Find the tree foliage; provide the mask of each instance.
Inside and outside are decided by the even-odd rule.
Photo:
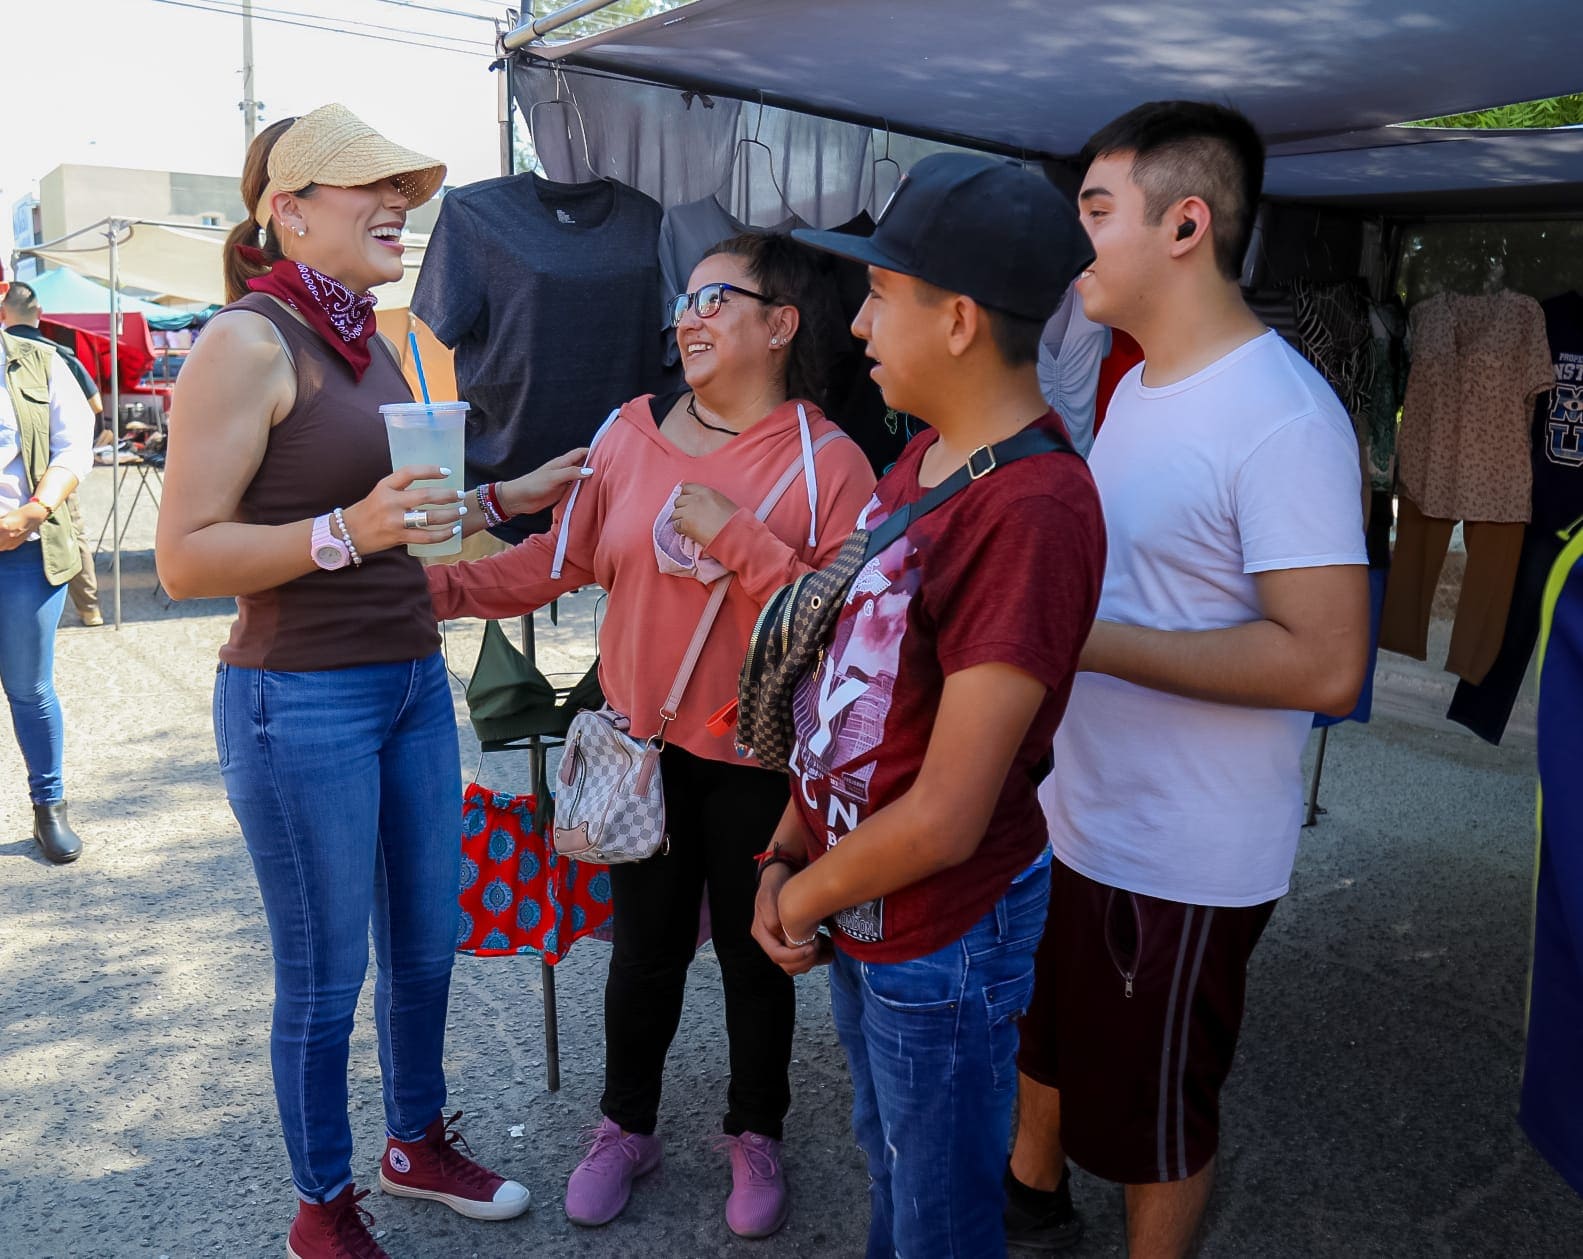
[[[1583,92],[1558,97],[1520,103],[1478,111],[1445,116],[1413,123],[1418,126],[1452,128],[1532,129],[1583,124]]]

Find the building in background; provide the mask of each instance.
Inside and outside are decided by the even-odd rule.
[[[247,216],[239,195],[239,176],[146,170],[106,166],[69,164],[56,167],[40,180],[37,196],[30,194],[13,203],[12,218],[16,249],[48,243],[112,216],[228,228]],[[409,216],[409,230],[427,235],[431,231],[439,204],[438,197]],[[27,279],[42,268],[36,259],[17,259],[16,278]]]

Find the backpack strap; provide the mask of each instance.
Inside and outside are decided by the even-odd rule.
[[[1057,433],[1046,428],[1031,426],[993,446],[982,446],[972,452],[964,465],[920,498],[896,510],[869,535],[862,562],[866,564],[904,534],[909,525],[939,507],[970,484],[1004,465],[1036,455],[1050,453],[1077,454],[1068,441]]]

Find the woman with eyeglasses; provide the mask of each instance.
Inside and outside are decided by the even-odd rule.
[[[870,497],[875,480],[862,451],[819,410],[831,344],[841,327],[833,282],[821,257],[784,236],[746,235],[723,242],[698,264],[671,311],[687,389],[666,397],[643,396],[623,405],[596,440],[578,496],[559,507],[551,530],[497,556],[427,570],[437,616],[499,618],[526,613],[579,586],[599,584],[609,595],[600,636],[600,678],[608,704],[629,718],[636,739],[656,735],[667,694],[715,582],[729,572],[734,578],[676,715],[665,730],[661,763],[670,847],[645,861],[612,866],[614,942],[605,995],[606,1070],[600,1117],[567,1187],[566,1214],[581,1226],[605,1225],[625,1208],[634,1179],[658,1167],[662,1154],[656,1127],[665,1058],[678,1024],[705,891],[724,985],[731,1074],[720,1147],[730,1153],[733,1187],[726,1205],[726,1221],[739,1236],[765,1236],[782,1227],[789,1209],[780,1153],[794,1018],[794,987],[751,938],[757,853],[767,847],[788,797],[788,778],[738,757],[730,732],[711,733],[709,717],[732,702],[751,630],[762,605],[782,584],[833,559]],[[463,527],[469,532],[520,510],[518,482],[480,486]],[[789,467],[800,474],[761,522],[755,511]]]

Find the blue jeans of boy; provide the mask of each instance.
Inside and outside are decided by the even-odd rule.
[[[45,578],[41,545],[36,540],[0,553],[0,684],[8,701],[14,730],[27,769],[29,796],[33,804],[53,804],[64,799],[62,776],[64,735],[62,713],[53,682],[55,638],[68,586],[51,586]]]
[[[960,939],[930,955],[893,965],[863,963],[838,950],[830,972],[833,1018],[849,1062],[854,1084],[853,1126],[868,1163],[872,1207],[866,1259],[976,1259],[1005,1253],[1003,1179],[1017,1079],[1017,1021],[1032,997],[1035,951],[1042,933],[1049,894],[1047,856],[1013,885],[995,907]]]
[[[328,1202],[351,1181],[352,1136],[347,1111],[348,1044],[367,965],[371,926],[376,956],[375,1012],[387,1131],[400,1140],[416,1140],[441,1112],[446,1094],[442,1056],[449,986],[457,934],[461,815],[460,772],[454,710],[441,656],[414,661],[311,672],[278,672],[220,665],[214,695],[214,722],[222,774],[257,875],[272,941],[275,977],[271,1059],[277,1101],[296,1190],[305,1201]]]

